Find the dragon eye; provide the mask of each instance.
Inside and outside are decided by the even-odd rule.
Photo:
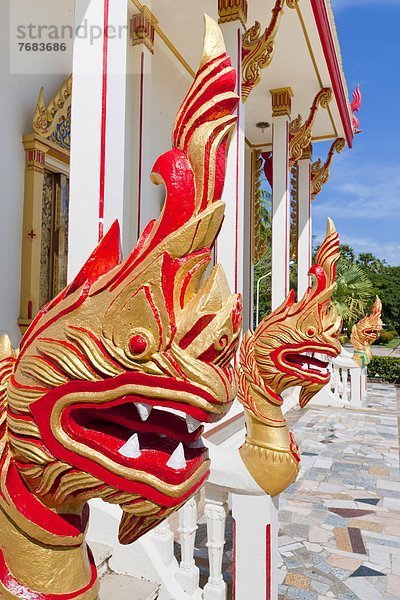
[[[137,355],[143,354],[146,350],[147,346],[147,341],[145,337],[139,334],[137,334],[132,337],[129,343],[129,348],[132,353],[132,354]]]
[[[316,333],[316,329],[313,327],[309,327],[307,330],[307,336],[310,337],[314,337]]]

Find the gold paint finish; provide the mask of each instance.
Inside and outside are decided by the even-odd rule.
[[[332,90],[329,88],[322,88],[316,95],[313,101],[308,118],[304,123],[300,114],[290,123],[289,130],[290,137],[289,146],[289,163],[293,164],[302,158],[304,150],[308,148],[312,140],[312,129],[316,116],[318,107],[326,109],[328,106],[332,98]]]
[[[252,248],[253,254],[252,258],[253,264],[259,261],[265,255],[267,242],[266,235],[262,232],[261,209],[261,199],[262,195],[261,182],[261,172],[262,164],[261,151],[252,151],[252,172],[253,176],[252,181],[253,191],[252,195],[253,201],[252,222],[253,228],[253,239]]]
[[[20,583],[32,590],[39,590],[44,593],[52,593],[65,594],[83,588],[90,582],[91,574],[86,545],[71,547],[66,546],[61,543],[57,546],[47,546],[36,540],[29,537],[18,528],[18,524],[9,519],[0,507],[0,528],[2,539],[7,541],[1,547],[7,565],[12,565],[12,574]],[[85,600],[91,598],[97,598],[93,590],[89,595],[85,596]],[[38,565],[46,565],[46,569],[38,568]],[[59,574],[63,573],[62,579]]]
[[[292,89],[289,87],[280,88],[272,89],[270,91],[272,103],[272,117],[286,116],[290,116],[291,112],[291,100],[294,95]]]
[[[258,21],[243,34],[242,45],[242,101],[245,102],[250,94],[251,90],[260,82],[261,76],[261,70],[269,66],[273,58],[275,38],[277,33],[281,17],[284,11],[285,0],[276,0],[274,8],[272,10],[272,16],[269,24],[262,33],[261,25]],[[296,0],[288,0],[288,5],[291,9]]]
[[[333,223],[329,220],[325,240],[321,246],[316,259],[318,277],[299,302],[295,303],[293,295],[289,295],[285,302],[259,324],[254,333],[250,331],[244,336],[241,347],[238,370],[238,398],[244,407],[246,426],[246,439],[240,450],[241,458],[252,476],[261,488],[272,496],[277,495],[295,480],[300,467],[300,452],[292,435],[288,430],[281,408],[283,401],[281,395],[288,387],[301,386],[300,403],[302,407],[329,381],[328,369],[323,375],[309,369],[307,358],[309,352],[328,353],[334,356],[339,354],[341,348],[338,339],[341,327],[341,320],[330,303],[336,276],[336,263],[340,254],[338,237]],[[302,370],[296,361],[304,357],[307,370]],[[294,362],[289,360],[290,356],[296,358]]]
[[[218,5],[219,23],[226,23],[235,21],[239,20],[244,26],[246,25],[248,8],[248,0],[218,0]]]
[[[313,201],[320,192],[329,179],[330,173],[330,169],[333,159],[334,153],[341,153],[345,147],[346,143],[343,138],[338,138],[333,142],[329,151],[325,162],[323,164],[320,158],[311,165],[311,201]],[[304,151],[303,156],[304,158]]]
[[[50,139],[60,121],[67,119],[68,110],[71,108],[72,84],[72,75],[70,75],[61,88],[57,92],[46,107],[44,100],[44,87],[41,88],[33,120],[33,130],[38,134],[48,139]]]
[[[141,5],[138,14],[134,14],[131,20],[131,33],[132,45],[135,46],[144,45],[153,55],[154,51],[154,46],[155,26],[159,23],[146,5]]]
[[[366,316],[353,326],[351,336],[351,342],[355,350],[353,356],[353,360],[362,368],[368,365],[372,359],[372,353],[371,346],[378,338],[383,328],[383,323],[381,318],[382,308],[382,303],[378,295],[372,307],[372,312]]]

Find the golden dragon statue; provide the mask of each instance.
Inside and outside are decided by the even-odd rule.
[[[245,409],[246,431],[245,441],[240,450],[241,457],[248,470],[259,486],[271,496],[275,496],[285,489],[296,479],[300,464],[300,452],[292,434],[288,430],[282,411],[282,393],[290,387],[300,386],[300,406],[304,407],[317,392],[330,381],[327,358],[337,356],[341,349],[338,338],[341,330],[341,320],[330,301],[334,288],[336,276],[336,264],[340,255],[338,235],[331,220],[329,220],[325,239],[319,250],[309,273],[313,278],[313,284],[309,287],[301,300],[295,303],[293,290],[282,305],[263,319],[254,332],[250,331],[243,338],[240,353],[238,397]]]
[[[235,73],[225,49],[219,26],[206,16],[203,56],[197,75],[178,112],[173,131],[173,148],[157,159],[150,177],[155,184],[165,184],[166,200],[160,217],[146,226],[130,256],[122,262],[118,224],[113,225],[70,285],[41,310],[24,336],[18,352],[13,351],[8,337],[3,337],[0,344],[0,597],[5,599],[48,600],[94,600],[98,595],[98,579],[92,556],[84,541],[89,516],[87,500],[98,497],[123,509],[118,539],[127,544],[149,531],[196,493],[209,474],[208,453],[201,440],[202,423],[219,420],[228,410],[236,394],[234,371],[230,364],[236,352],[241,331],[241,307],[238,295],[231,295],[222,268],[217,264],[206,278],[211,251],[223,219],[225,204],[221,201],[230,137],[236,122]]]
[[[371,310],[371,313],[366,316],[353,326],[351,336],[351,343],[354,348],[353,360],[362,368],[366,367],[372,360],[372,356],[371,345],[378,339],[383,327],[381,316],[382,310],[382,303],[379,297],[377,296]]]

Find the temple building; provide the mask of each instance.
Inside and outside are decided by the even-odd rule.
[[[307,291],[312,257],[312,207],[334,166],[336,154],[351,149],[357,128],[358,91],[352,99],[348,89],[330,0],[64,0],[31,2],[29,10],[19,1],[3,3],[0,11],[3,115],[2,130],[0,253],[1,258],[0,333],[9,333],[15,348],[41,308],[69,283],[116,219],[120,223],[123,255],[130,253],[144,227],[159,215],[164,203],[164,187],[150,180],[153,164],[159,156],[171,148],[171,133],[176,114],[201,60],[204,12],[219,23],[236,74],[237,122],[230,145],[223,199],[226,204],[225,219],[213,253],[213,263],[223,265],[231,291],[242,295],[244,332],[259,321],[260,279],[268,278],[271,309],[275,309],[284,301],[294,280],[298,299]],[[164,524],[127,549],[118,544],[115,531],[118,508],[94,501],[88,539],[114,547],[111,569],[161,584],[165,600],[223,600],[228,592],[221,573],[226,507],[233,510],[236,526],[236,600],[277,599],[277,503],[261,495],[231,467],[230,473],[223,473],[223,449],[236,447],[244,431],[243,408],[237,403],[221,422],[208,428],[205,436],[213,450],[214,463],[204,513],[211,539],[210,575],[203,588],[193,558],[193,532],[196,525],[197,505],[191,500],[179,525],[183,538],[181,563],[173,555],[173,525]],[[254,277],[254,268],[270,247],[271,259],[269,271]],[[265,233],[264,211],[268,211],[271,230]]]

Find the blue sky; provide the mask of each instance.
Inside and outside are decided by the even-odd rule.
[[[393,265],[400,265],[400,121],[398,115],[398,106],[400,99],[400,0],[333,0],[333,4],[345,71],[350,95],[359,82],[364,101],[359,113],[360,125],[363,132],[355,137],[352,151],[347,149],[333,160],[330,179],[313,204],[314,232],[319,242],[324,231],[327,217],[331,216],[334,220],[343,243],[351,244],[357,252],[370,252]],[[326,158],[327,144],[314,144],[314,160],[320,156]]]

